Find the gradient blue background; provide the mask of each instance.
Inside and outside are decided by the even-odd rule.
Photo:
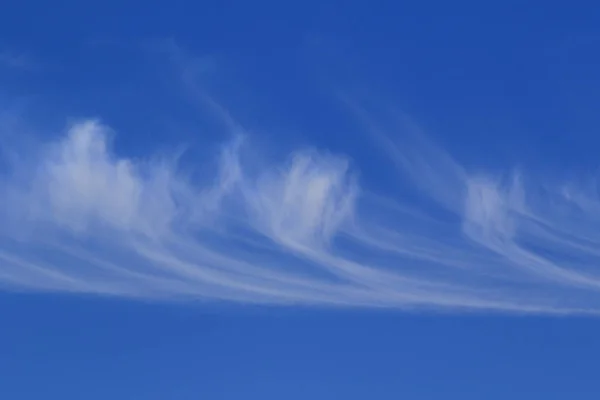
[[[169,37],[195,56],[208,57],[204,86],[222,95],[242,122],[261,126],[272,135],[282,135],[292,126],[311,143],[349,153],[365,168],[379,168],[379,163],[350,140],[327,104],[327,76],[347,85],[356,74],[366,84],[381,88],[464,164],[502,170],[517,165],[547,173],[597,170],[600,139],[600,6],[592,2],[466,2],[462,1],[396,2],[274,2],[255,1],[189,2],[38,2],[10,2],[0,7],[0,50],[15,54],[26,54],[31,63],[20,67],[0,63],[0,100],[3,106],[30,109],[28,116],[41,127],[63,127],[65,116],[100,116],[118,131],[117,150],[138,155],[179,140],[201,144],[213,131],[194,102],[193,91],[168,74],[169,67],[152,43]],[[600,320],[579,318],[413,315],[400,312],[334,311],[162,305],[51,295],[1,294],[0,299],[0,398],[12,399],[460,399],[597,399],[600,393],[596,362],[600,357]]]

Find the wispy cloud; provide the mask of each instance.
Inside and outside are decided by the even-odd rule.
[[[0,246],[0,286],[6,290],[61,291],[164,300],[238,301],[244,303],[397,308],[484,309],[515,312],[596,313],[600,308],[600,277],[596,267],[600,259],[600,204],[597,190],[572,184],[534,185],[521,174],[498,178],[481,172],[469,173],[438,147],[423,139],[402,143],[402,135],[393,135],[390,126],[378,125],[377,132],[385,140],[394,174],[411,189],[427,197],[429,203],[411,202],[403,198],[387,198],[362,189],[351,158],[324,151],[298,149],[283,164],[265,163],[262,168],[244,163],[251,136],[235,137],[221,148],[213,175],[199,182],[180,171],[176,156],[134,159],[113,153],[111,145],[115,133],[96,119],[74,123],[63,136],[52,142],[21,150],[8,162],[1,184],[3,213]],[[366,112],[356,116],[370,133],[376,128]]]
[[[23,135],[3,131],[18,129],[17,124],[3,124],[0,187],[0,290],[84,293],[156,300],[227,301],[259,304],[463,310],[552,313],[596,313],[600,311],[600,197],[597,184],[530,179],[526,170],[499,175],[464,167],[430,139],[407,116],[383,107],[369,107],[343,97],[345,106],[390,167],[380,172],[393,177],[401,189],[378,194],[369,190],[371,176],[348,154],[339,154],[331,149],[298,148],[276,159],[249,157],[261,139],[247,132],[231,113],[197,87],[197,76],[205,65],[199,58],[195,63],[174,43],[162,43],[188,91],[197,94],[196,101],[219,118],[232,135],[210,159],[199,160],[197,168],[211,173],[195,174],[182,168],[179,154],[150,154],[141,159],[114,152],[113,142],[120,134],[98,120],[86,119],[75,122],[53,139],[22,140]],[[0,62],[26,67],[25,59],[0,57]]]

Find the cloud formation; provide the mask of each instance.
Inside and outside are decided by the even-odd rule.
[[[385,144],[385,153],[396,169],[390,169],[413,199],[371,192],[349,157],[306,148],[290,153],[285,162],[264,162],[262,167],[248,164],[251,135],[237,136],[222,146],[210,175],[199,178],[182,170],[177,156],[136,159],[116,154],[111,145],[116,134],[98,120],[77,121],[58,139],[10,153],[15,157],[5,157],[1,184],[0,289],[14,291],[69,292],[168,301],[228,301],[259,304],[464,310],[551,313],[597,313],[600,309],[600,277],[597,267],[600,257],[600,204],[596,186],[549,182],[535,184],[520,173],[499,177],[476,171],[471,173],[419,133],[406,140],[394,127],[378,124],[363,110],[356,115],[375,140]]]

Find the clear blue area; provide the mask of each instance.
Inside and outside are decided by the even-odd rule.
[[[167,144],[202,143],[217,130],[198,108],[156,43],[171,39],[196,57],[206,57],[205,87],[220,94],[242,122],[261,127],[271,135],[285,134],[354,155],[364,167],[378,169],[380,165],[348,137],[329,98],[329,86],[354,84],[354,76],[389,96],[463,163],[505,170],[514,164],[558,174],[564,169],[597,170],[600,139],[600,6],[593,2],[442,1],[414,2],[274,2],[238,1],[213,2],[59,2],[13,1],[0,7],[0,52],[27,56],[27,63],[0,62],[0,105],[40,104],[31,118],[41,126],[64,127],[64,116],[101,117],[119,132],[116,148],[129,154],[143,154]],[[597,399],[600,393],[596,360],[600,358],[600,319],[412,314],[395,311],[337,311],[164,305],[52,295],[1,294],[0,299],[0,399],[416,399]],[[384,176],[373,186],[386,185]]]
[[[594,399],[598,394],[595,361],[600,354],[598,321],[572,318],[420,316],[397,313],[300,311],[282,309],[200,310],[193,307],[177,307],[46,297],[3,296],[0,300],[3,323],[0,368],[2,391],[6,398],[23,399],[51,398],[122,399],[232,399],[245,398],[290,399],[323,398],[427,399],[436,398],[469,399],[541,398],[550,399]]]

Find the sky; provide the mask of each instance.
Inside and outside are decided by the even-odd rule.
[[[600,7],[590,3],[454,2],[317,2],[233,2],[104,2],[96,5],[64,0],[47,9],[40,1],[25,1],[2,7],[0,25],[0,397],[14,399],[468,399],[596,399],[599,391],[593,362],[600,354],[600,193],[598,167],[600,80]]]

